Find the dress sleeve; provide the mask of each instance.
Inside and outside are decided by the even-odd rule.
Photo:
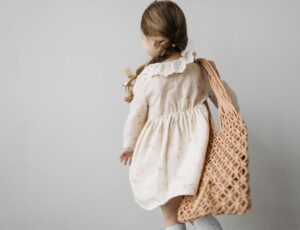
[[[225,80],[221,79],[220,79],[226,91],[231,99],[232,103],[234,107],[237,111],[238,112],[240,112],[240,109],[237,96],[235,92],[234,91]],[[209,77],[207,72],[205,71],[204,70],[206,77],[209,90],[208,96],[211,100],[215,106],[216,107],[218,107],[217,100],[216,96],[210,85],[208,78]],[[219,72],[218,71],[214,62],[211,63],[217,72]]]
[[[146,99],[145,92],[145,82],[140,75],[135,80],[132,91],[134,96],[130,104],[129,112],[127,117],[125,123],[123,131],[123,140],[122,147],[123,151],[133,151],[135,147],[135,145],[140,133],[146,122],[148,115],[148,103]]]
[[[231,99],[232,102],[234,107],[237,111],[238,112],[240,112],[240,109],[237,96],[233,89],[231,88],[225,80],[221,79],[221,81],[226,91]],[[218,107],[217,100],[215,94],[209,84],[209,93],[208,95],[211,100],[216,107]]]

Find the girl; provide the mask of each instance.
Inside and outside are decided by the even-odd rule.
[[[144,48],[151,57],[150,61],[138,68],[126,86],[135,78],[132,90],[126,100],[131,102],[129,113],[123,131],[123,152],[120,157],[120,161],[130,165],[129,170],[129,178],[135,201],[139,206],[146,210],[152,210],[157,207],[161,208],[165,229],[170,230],[186,230],[186,225],[177,221],[177,210],[184,195],[195,195],[198,187],[204,162],[209,133],[208,111],[203,102],[209,97],[217,107],[217,100],[209,84],[207,72],[194,62],[197,52],[186,49],[188,42],[186,20],[184,14],[178,5],[171,1],[159,1],[155,0],[147,7],[142,16],[141,23],[141,32]],[[218,230],[222,229],[217,219],[212,214],[189,221],[198,230]],[[230,95],[237,110],[239,110],[236,95],[223,79],[222,80],[226,89]]]

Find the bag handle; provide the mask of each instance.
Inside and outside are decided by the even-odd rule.
[[[237,118],[239,116],[237,111],[232,103],[231,99],[221,81],[220,78],[219,74],[215,65],[213,61],[205,59],[206,58],[199,58],[194,60],[200,65],[204,67],[207,72],[209,77],[209,83],[217,99],[218,109],[218,113],[220,118],[221,126],[221,130],[224,126],[222,116],[226,111],[232,111]],[[215,130],[215,126],[211,119],[213,129]],[[211,112],[209,111],[211,118]]]

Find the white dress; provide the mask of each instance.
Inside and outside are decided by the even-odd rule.
[[[148,65],[138,76],[133,87],[134,98],[130,105],[129,113],[126,120],[123,132],[123,150],[133,150],[132,162],[129,168],[129,179],[135,202],[142,208],[146,210],[151,210],[167,202],[170,198],[181,195],[194,195],[198,188],[205,157],[209,134],[209,127],[208,112],[203,102],[209,97],[216,106],[215,96],[209,85],[208,77],[195,61],[196,55],[195,51],[184,50],[179,59]],[[236,95],[226,82],[222,80],[226,89],[229,93],[237,110],[239,109]]]

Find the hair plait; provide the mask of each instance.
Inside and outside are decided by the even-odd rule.
[[[166,49],[170,47],[170,43],[171,43],[169,39],[167,38],[165,38],[165,39],[159,42],[160,43],[156,42],[155,41],[154,46],[158,49],[157,56],[164,56],[164,55],[166,51]]]
[[[186,19],[184,14],[180,7],[174,2],[169,0],[153,0],[144,11],[141,20],[141,29],[142,33],[146,36],[157,36],[162,38],[161,40],[154,43],[155,48],[157,49],[157,53],[146,63],[137,68],[134,75],[127,67],[125,72],[130,80],[124,83],[125,89],[127,94],[124,100],[128,102],[131,102],[134,96],[132,90],[134,81],[147,65],[154,63],[161,62],[165,60],[175,53],[179,53],[185,49],[187,45],[188,39],[187,32]]]

